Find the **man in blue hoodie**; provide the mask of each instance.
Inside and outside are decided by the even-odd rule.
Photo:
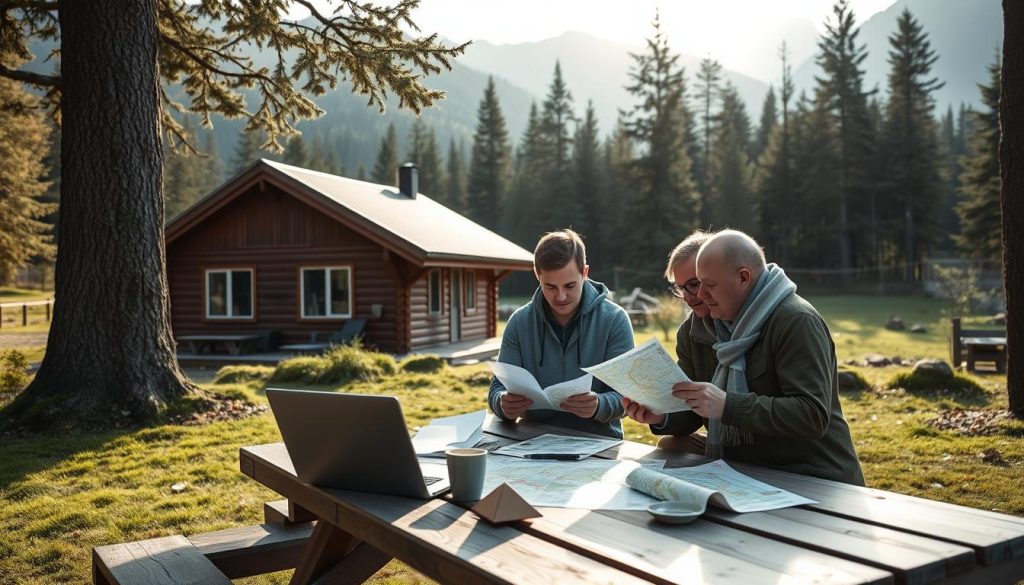
[[[543,388],[585,375],[581,367],[595,365],[629,351],[635,345],[628,313],[607,298],[608,289],[605,285],[588,279],[589,267],[586,263],[585,246],[579,235],[570,229],[547,233],[536,245],[534,257],[534,270],[540,285],[529,304],[518,309],[510,318],[504,331],[498,361],[515,365],[528,370]],[[622,439],[621,417],[625,414],[619,393],[595,379],[591,391],[572,396],[560,405],[560,410],[539,409],[527,410],[533,402],[525,396],[508,392],[495,376],[489,390],[489,405],[496,415],[505,420],[526,420],[556,425]]]

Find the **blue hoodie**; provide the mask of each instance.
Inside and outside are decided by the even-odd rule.
[[[608,288],[599,282],[585,280],[578,310],[574,318],[579,321],[569,332],[564,347],[545,309],[546,302],[540,287],[535,291],[531,303],[520,308],[511,316],[504,331],[498,361],[522,367],[534,375],[542,388],[579,377],[585,374],[580,367],[595,365],[629,351],[634,345],[633,331],[627,312],[607,298]],[[521,417],[525,420],[551,424],[617,438],[623,437],[620,420],[624,414],[619,393],[595,378],[592,389],[598,395],[598,409],[592,419],[584,419],[572,413],[546,409],[527,410]],[[493,412],[500,418],[508,420],[500,408],[500,397],[507,390],[495,376],[490,386],[488,402]]]

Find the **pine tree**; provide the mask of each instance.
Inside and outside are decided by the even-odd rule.
[[[842,280],[849,281],[855,261],[853,254],[853,233],[864,222],[854,214],[854,202],[866,199],[868,189],[863,175],[870,157],[872,138],[868,133],[867,110],[867,93],[862,89],[863,79],[862,64],[867,55],[864,45],[858,46],[854,15],[846,0],[838,0],[832,8],[833,18],[825,22],[826,32],[819,40],[819,53],[815,59],[826,76],[816,78],[817,84],[818,102],[830,112],[836,129],[838,156],[838,181],[834,188],[836,195],[835,230]]]
[[[210,193],[223,182],[224,166],[220,156],[215,134],[211,130],[207,129],[204,136],[202,149],[203,175],[203,179],[200,184],[199,196],[202,197]]]
[[[613,132],[606,140],[603,149],[605,184],[605,219],[601,247],[604,252],[600,266],[613,269],[613,276],[610,283],[615,291],[622,291],[619,280],[620,268],[626,264],[626,252],[623,248],[621,235],[627,233],[631,226],[626,225],[626,211],[631,202],[631,198],[625,195],[633,190],[630,178],[630,166],[635,156],[634,144],[627,131],[621,112]]]
[[[472,149],[466,201],[467,216],[491,230],[497,227],[507,186],[510,161],[510,149],[505,121],[501,111],[493,78],[489,76],[488,83],[478,109],[478,120]]]
[[[381,185],[394,185],[397,171],[399,165],[398,142],[397,133],[393,121],[388,127],[385,137],[382,139],[371,178],[371,181]]]
[[[1002,241],[1000,203],[1001,180],[998,154],[1000,138],[999,111],[999,99],[1001,74],[998,55],[996,61],[989,67],[990,81],[987,85],[979,85],[983,109],[973,113],[972,130],[968,138],[968,153],[961,161],[963,171],[960,177],[962,200],[957,209],[960,219],[960,233],[955,239],[961,253],[968,257],[1000,262],[1002,257]]]
[[[197,199],[202,179],[198,151],[194,152],[186,147],[181,147],[175,150],[166,145],[165,150],[164,189],[165,213],[168,218],[172,218],[177,215]],[[191,116],[186,116],[181,124],[181,134],[191,143],[197,143],[197,130]]]
[[[427,126],[422,118],[417,118],[413,123],[410,149],[406,160],[414,163],[418,168],[419,191],[443,203],[446,198],[442,186],[445,182],[443,174],[443,170],[436,139],[433,129]]]
[[[636,271],[638,281],[653,286],[660,282],[662,259],[678,241],[680,234],[684,234],[696,227],[700,206],[697,190],[691,178],[691,163],[685,148],[684,103],[685,89],[682,69],[678,65],[679,55],[671,52],[666,38],[660,29],[660,16],[654,20],[654,36],[646,40],[646,52],[632,55],[633,62],[629,74],[630,84],[625,87],[637,102],[624,116],[625,133],[636,143],[639,154],[629,165],[631,188],[622,196],[629,197],[624,213],[626,228],[615,242],[628,250],[626,259]]]
[[[697,184],[702,197],[702,202],[700,216],[702,225],[710,224],[713,211],[709,202],[710,184],[710,161],[712,145],[713,105],[718,96],[722,70],[722,66],[716,61],[707,56],[701,61],[696,83],[696,93],[701,109],[702,155],[697,163],[699,180]]]
[[[319,132],[314,135],[307,157],[306,168],[327,173],[332,173],[333,171],[328,161],[328,157],[325,151],[323,140]]]
[[[790,104],[794,90],[786,43],[782,42],[779,51],[782,73],[780,85],[781,118],[780,123],[771,135],[767,149],[761,156],[759,163],[760,171],[756,179],[759,214],[759,240],[764,246],[769,255],[783,264],[789,264],[788,253],[791,238],[785,235],[792,229],[790,212],[794,209],[792,179],[794,170],[791,143]]]
[[[712,131],[713,146],[709,163],[707,202],[710,201],[711,209],[707,215],[709,220],[716,228],[731,227],[752,234],[757,226],[757,215],[751,191],[751,167],[748,157],[750,124],[743,102],[732,83],[727,83],[720,91],[721,109],[714,117]]]
[[[304,140],[301,135],[294,135],[288,141],[283,154],[283,163],[290,165],[305,168],[309,168],[310,155]]]
[[[172,334],[165,260],[162,135],[176,142],[182,129],[171,113],[188,112],[209,123],[211,114],[247,119],[249,130],[263,129],[272,141],[293,131],[295,122],[323,113],[314,101],[343,80],[374,107],[383,108],[387,94],[397,95],[399,106],[418,112],[444,98],[443,92],[423,86],[424,77],[447,68],[466,46],[446,47],[433,34],[419,36],[411,14],[418,2],[406,0],[366,9],[361,3],[341,0],[336,7],[346,18],[335,18],[304,2],[312,17],[301,22],[282,19],[291,2],[135,2],[129,7],[120,2],[32,2],[0,4],[0,76],[38,87],[47,105],[60,115],[62,136],[61,209],[55,281],[55,308],[45,356],[32,382],[3,413],[21,423],[44,427],[107,419],[110,412],[128,411],[136,420],[160,413],[171,400],[200,392],[178,368]],[[60,60],[50,73],[19,69],[13,55],[30,56],[29,45],[59,44]],[[271,46],[270,63],[252,58],[252,48]],[[181,90],[175,93],[160,90],[171,83]]]
[[[231,162],[231,172],[234,176],[250,166],[253,162],[265,156],[265,151],[261,148],[263,140],[259,131],[243,131],[240,135]]]
[[[751,157],[754,161],[759,160],[767,145],[771,134],[778,123],[778,115],[774,87],[770,85],[763,104],[758,128],[751,147]]]
[[[573,111],[573,99],[562,77],[560,63],[556,61],[553,78],[541,112],[540,135],[542,141],[546,143],[548,154],[542,173],[540,200],[549,202],[542,217],[546,220],[541,226],[545,232],[576,225],[580,218],[582,207],[575,197],[576,193],[573,188],[571,161],[573,142],[573,131],[570,125],[575,122],[575,115]]]
[[[456,211],[461,212],[465,209],[466,189],[466,173],[462,146],[456,147],[455,138],[450,138],[447,160],[447,172],[445,178],[445,205]]]
[[[935,209],[939,202],[941,179],[939,172],[939,151],[933,114],[934,102],[931,93],[945,85],[929,75],[932,67],[938,58],[931,48],[926,32],[906,8],[897,19],[897,31],[888,38],[891,47],[888,60],[891,68],[888,78],[889,99],[887,103],[883,134],[887,180],[886,199],[899,208],[904,220],[898,231],[902,236],[892,243],[902,248],[902,258],[906,264],[906,280],[914,280],[916,262],[929,249],[936,238],[934,223]]]
[[[791,144],[792,158],[791,190],[784,213],[786,217],[783,221],[787,238],[785,245],[788,260],[793,266],[815,268],[834,265],[836,234],[835,212],[841,193],[836,187],[841,172],[838,133],[832,110],[819,100],[812,100],[802,93],[791,120],[792,128]]]
[[[54,205],[41,202],[49,186],[42,178],[46,171],[43,162],[49,151],[49,130],[43,115],[37,109],[36,99],[26,92],[15,82],[0,77],[0,103],[7,107],[0,107],[0,284],[10,282],[18,268],[25,266],[34,259],[51,261],[55,253],[50,226],[42,220],[53,211]]]
[[[574,136],[572,161],[573,175],[573,198],[579,205],[580,214],[575,222],[576,228],[588,237],[589,256],[596,259],[603,259],[608,237],[613,234],[606,230],[605,221],[608,217],[605,211],[606,183],[601,171],[602,165],[597,117],[592,102],[588,102],[584,117]],[[606,270],[611,265],[605,265]]]
[[[516,153],[515,171],[507,197],[506,211],[503,215],[500,227],[514,241],[524,247],[530,248],[542,233],[551,229],[545,226],[546,213],[541,214],[541,207],[547,194],[545,182],[551,160],[551,143],[545,138],[543,124],[536,103],[531,103],[525,130]]]

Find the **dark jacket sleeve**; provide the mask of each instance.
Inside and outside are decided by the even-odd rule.
[[[501,344],[497,361],[523,367],[523,362],[520,349],[518,320],[517,317],[518,313],[514,313],[509,320],[503,333]],[[500,404],[501,396],[506,393],[506,389],[496,376],[492,376],[492,380],[489,391],[488,400],[489,406],[496,416],[504,420],[512,420],[503,413]]]
[[[661,426],[650,425],[651,433],[657,435],[678,435],[683,436],[691,434],[701,428],[705,423],[704,419],[692,411],[669,413]],[[691,313],[691,317],[684,321],[677,330],[676,339],[676,352],[678,365],[689,378],[694,379],[696,375],[693,357],[693,347],[694,341],[689,333],[693,318]]]
[[[820,317],[806,313],[790,315],[769,335],[770,351],[775,358],[774,372],[781,396],[759,394],[759,388],[752,386],[749,393],[742,395],[728,394],[722,422],[753,433],[763,435],[818,439],[824,435],[829,425],[834,362],[831,354],[832,342]]]
[[[604,360],[611,359],[629,351],[634,348],[634,338],[631,323],[624,311],[615,308],[612,315],[615,321],[610,333],[605,350]],[[598,393],[598,407],[592,419],[605,423],[622,418],[626,414],[621,402],[621,394],[608,387],[604,392]]]

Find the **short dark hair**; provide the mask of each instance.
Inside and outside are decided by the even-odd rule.
[[[586,254],[585,245],[580,235],[571,229],[567,228],[545,234],[539,241],[534,252],[534,269],[538,272],[558,270],[566,266],[573,260],[581,274],[586,264]]]

